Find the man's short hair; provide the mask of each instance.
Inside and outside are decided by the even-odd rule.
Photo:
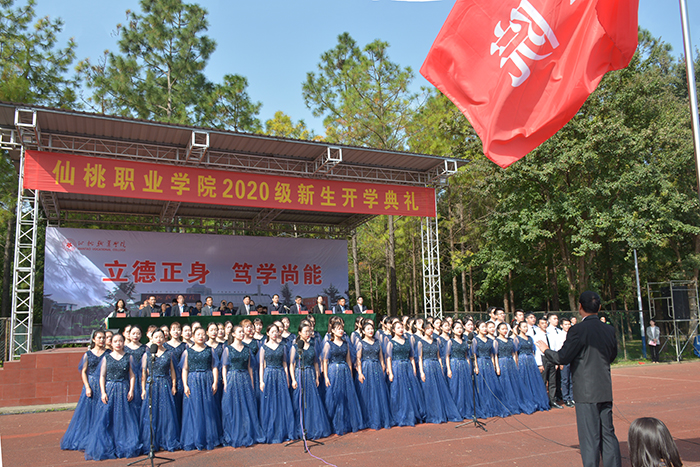
[[[571,323],[571,320],[568,318],[565,317],[561,319],[560,324],[563,324],[565,322]]]
[[[346,300],[344,296],[343,298],[342,296],[338,298],[338,301],[342,300]]]
[[[546,316],[546,317],[548,321],[552,318],[550,317],[556,316],[558,319],[558,314],[556,313],[548,313]]]
[[[246,298],[250,299],[251,297],[249,295],[245,295],[243,298],[244,301]]]
[[[357,298],[357,300],[362,299],[363,299],[365,298],[361,295],[360,294]]]
[[[591,291],[584,291],[579,298],[579,302],[585,312],[589,314],[593,314],[597,313],[600,309],[601,305],[601,299],[599,295],[595,292]]]
[[[548,320],[546,316],[543,316],[539,318],[538,321],[538,322],[543,321],[547,322]]]
[[[205,298],[207,299],[205,300],[212,299],[212,300],[214,299],[210,296],[209,296]]]
[[[524,318],[526,319],[530,316],[535,316],[534,313],[530,312],[526,312],[528,313],[525,313]]]
[[[277,294],[273,294],[272,298],[277,297],[279,298],[279,295]]]
[[[201,300],[197,300],[196,303],[197,304],[202,304],[202,301]]]
[[[295,297],[295,301],[297,299],[302,299],[302,297],[298,295]]]
[[[155,299],[156,298],[155,295],[149,295],[148,298],[149,301],[152,297],[153,298]]]

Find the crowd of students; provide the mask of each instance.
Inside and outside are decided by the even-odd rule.
[[[302,320],[295,334],[290,333],[287,316],[263,329],[261,320],[209,324],[206,329],[197,323],[148,328],[149,345],[141,344],[141,329],[129,326],[116,335],[108,331],[95,331],[80,367],[84,389],[68,429],[61,442],[62,449],[84,450],[86,459],[133,457],[150,451],[148,397],[152,397],[155,450],[203,450],[220,446],[247,446],[258,443],[278,443],[300,438],[304,429],[309,440],[361,430],[472,419],[548,410],[551,402],[537,362],[532,327],[525,318],[510,325],[497,320],[486,322],[465,319],[383,318],[376,330],[374,321],[357,316],[354,332],[347,336],[342,316],[332,315],[325,336],[316,331],[313,314]]]

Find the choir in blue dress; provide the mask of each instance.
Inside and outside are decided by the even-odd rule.
[[[83,357],[80,368],[85,374],[92,398],[84,388],[70,424],[61,442],[61,449],[84,450],[86,459],[129,457],[148,452],[151,444],[148,399],[152,394],[154,450],[209,449],[222,445],[236,447],[288,441],[304,436],[308,439],[322,439],[333,433],[340,435],[365,428],[378,429],[427,423],[457,422],[474,417],[485,418],[550,409],[548,396],[534,359],[534,345],[525,323],[515,329],[516,337],[507,339],[503,325],[499,339],[490,338],[483,322],[470,347],[465,336],[465,324],[455,320],[450,339],[445,325],[442,336],[437,336],[423,318],[404,320],[416,332],[405,334],[402,322],[396,318],[386,319],[386,328],[375,334],[372,320],[357,321],[357,329],[350,335],[345,334],[342,317],[332,316],[328,332],[322,340],[309,321],[303,320],[298,333],[282,338],[278,326],[269,325],[267,338],[257,339],[251,323],[233,328],[234,345],[206,341],[204,329],[198,328],[192,341],[179,343],[177,331],[170,342],[163,345],[164,337],[159,330],[152,333],[152,342],[160,347],[154,360],[145,345],[125,346],[121,334],[113,336],[114,351],[89,350]],[[141,331],[135,326],[128,335],[138,344]],[[472,388],[472,373],[475,377],[476,393]],[[98,332],[100,343],[105,334]]]
[[[263,431],[267,443],[279,443],[293,439],[295,432],[294,414],[289,390],[288,365],[285,347],[282,343],[277,343],[278,333],[277,329],[274,325],[268,334],[269,339],[260,349],[259,353],[260,363],[260,388],[262,392],[260,403],[260,419],[263,423]]]
[[[142,383],[146,390],[138,389],[143,399],[140,412],[141,436],[143,452],[150,452],[151,430],[149,410],[149,396],[152,408],[153,426],[153,445],[156,451],[164,450],[173,451],[180,448],[180,422],[176,408],[176,404],[173,393],[177,388],[176,374],[174,367],[172,351],[163,347],[160,354],[156,353],[154,360],[150,351],[143,355],[141,366],[143,368]],[[162,333],[154,334],[162,338]],[[152,378],[152,384],[147,378]]]
[[[214,391],[219,392],[218,383],[218,371],[219,363],[215,353],[212,348],[203,344],[204,330],[200,328],[195,331],[195,346],[188,348],[183,354],[183,383],[185,387],[182,416],[181,445],[184,450],[206,450],[211,449],[222,444],[222,426],[221,411]]]
[[[88,396],[87,390],[84,385],[77,405],[68,428],[61,440],[60,447],[64,450],[84,450],[86,446],[86,438],[85,434],[92,430],[93,415],[99,404],[101,405],[99,379],[100,375],[99,364],[107,351],[104,347],[104,331],[96,331],[93,335],[91,340],[95,346],[86,352],[80,362],[79,369],[87,377],[90,395]],[[101,344],[95,345],[97,339]]]
[[[223,445],[233,447],[248,446],[265,441],[257,410],[256,388],[254,384],[254,374],[252,370],[250,348],[238,340],[240,350],[236,349],[236,344],[226,346],[223,353],[222,366],[225,384],[222,399]],[[242,330],[239,326],[234,328],[234,333],[238,333],[242,339]]]
[[[102,402],[95,411],[93,419],[94,426],[104,427],[102,430],[92,429],[86,433],[85,460],[101,460],[105,459],[134,457],[141,452],[140,429],[137,411],[134,404],[135,378],[133,370],[133,358],[122,351],[123,339],[119,336],[115,335],[113,339],[113,351],[105,355],[100,365],[100,376],[101,398]]]

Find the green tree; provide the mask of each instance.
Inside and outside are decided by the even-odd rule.
[[[304,120],[300,120],[295,124],[290,116],[281,111],[276,111],[272,119],[268,119],[265,123],[265,133],[272,136],[308,140],[318,140],[319,138],[314,135],[314,133],[307,128]]]

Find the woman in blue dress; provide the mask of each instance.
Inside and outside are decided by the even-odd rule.
[[[306,439],[318,439],[330,436],[331,432],[330,422],[318,389],[320,373],[319,364],[315,347],[312,341],[312,326],[307,320],[302,320],[299,326],[296,340],[291,348],[290,357],[290,372],[292,392],[292,403],[294,414],[296,438],[302,438],[302,425],[305,432]]]
[[[394,424],[400,426],[412,426],[423,421],[425,417],[424,407],[425,403],[421,386],[416,376],[416,368],[413,350],[409,341],[404,338],[404,328],[401,322],[397,321],[393,323],[392,332],[393,336],[387,345],[386,361],[389,384],[390,407]]]
[[[471,419],[474,415],[474,405],[470,351],[468,343],[464,338],[464,326],[461,321],[457,320],[453,323],[452,336],[446,347],[446,360],[448,383],[450,390],[456,405],[463,419]]]
[[[133,371],[133,358],[124,351],[124,339],[122,335],[114,334],[112,341],[113,351],[105,354],[100,363],[100,383],[101,403],[96,407],[93,417],[93,428],[86,433],[85,460],[100,460],[114,458],[124,458],[137,456],[141,451],[140,433],[137,412],[133,404],[135,388],[135,375]]]
[[[527,335],[528,327],[527,322],[523,321],[515,328],[517,336],[518,369],[519,381],[520,387],[522,391],[523,399],[532,401],[537,411],[547,411],[550,407],[547,391],[537,365],[534,358],[535,346],[533,339]]]
[[[211,347],[205,344],[206,335],[204,329],[199,326],[193,334],[194,345],[184,352],[181,363],[184,394],[180,442],[183,450],[210,450],[222,443],[222,427],[220,407],[215,396],[219,390],[218,383],[219,362],[215,352]]]
[[[84,354],[79,366],[83,387],[79,400],[68,428],[61,441],[60,446],[62,450],[84,450],[86,442],[85,434],[89,432],[92,428],[93,415],[100,402],[99,365],[103,357],[107,351],[105,345],[105,331],[97,330],[92,333],[90,349]]]
[[[172,360],[175,368],[177,383],[177,391],[174,397],[178,420],[181,421],[182,415],[182,408],[184,393],[180,363],[182,359],[182,355],[187,348],[187,344],[181,340],[182,332],[182,327],[179,322],[173,322],[170,326],[170,333],[171,339],[163,345],[165,348],[171,350]],[[190,338],[191,336],[191,327],[190,329]]]
[[[218,363],[221,364],[221,360],[223,353],[226,344],[219,341],[220,328],[217,323],[212,322],[208,324],[206,329],[207,339],[206,345],[210,347],[215,355]],[[223,391],[218,391],[214,396],[217,401],[217,406],[220,413],[221,410],[221,404]],[[223,385],[223,380],[221,368],[219,365],[218,380],[218,386],[220,389]]]
[[[379,341],[374,338],[374,322],[369,319],[365,319],[361,322],[363,337],[356,345],[356,366],[357,372],[356,383],[357,393],[363,417],[363,426],[376,430],[383,428],[389,428],[394,425],[389,402],[389,394],[386,379],[386,373],[383,353]]]
[[[330,418],[333,433],[340,435],[350,432],[355,432],[363,428],[362,414],[352,378],[352,361],[348,341],[345,335],[343,321],[341,319],[334,323],[331,329],[331,339],[325,343],[322,354],[325,383],[325,405]]]
[[[129,333],[129,341],[125,343],[124,350],[129,356],[133,358],[133,370],[136,378],[135,385],[138,391],[141,386],[141,376],[142,372],[141,365],[142,358],[148,349],[147,345],[141,343],[142,333],[141,329],[137,326],[131,326]],[[137,415],[140,411],[141,405],[141,397],[135,397],[133,402],[137,410]]]
[[[452,324],[451,320],[447,319],[442,321],[440,329],[435,329],[435,333],[440,335],[435,339],[439,345],[441,363],[446,377],[447,366],[446,368],[446,349],[447,345],[451,338],[451,332]]]
[[[144,354],[141,364],[142,369],[141,386],[140,390],[142,399],[140,418],[143,452],[149,452],[151,443],[151,428],[149,410],[149,397],[153,397],[151,401],[153,424],[153,444],[155,451],[163,450],[172,451],[180,448],[180,425],[174,397],[177,391],[177,381],[175,367],[173,360],[173,351],[164,347],[165,336],[163,330],[157,329],[152,333],[151,342],[158,347],[154,358],[150,350]],[[149,372],[153,380],[152,384],[147,384]]]
[[[444,376],[438,339],[434,339],[431,333],[432,325],[428,322],[425,327],[426,335],[417,341],[416,348],[416,357],[418,361],[418,367],[424,394],[429,394],[425,399],[425,423],[443,423],[447,421],[459,421],[464,420],[455,404]]]
[[[244,319],[238,324],[243,328],[244,336],[242,342],[249,349],[250,357],[250,363],[253,373],[253,381],[255,384],[255,390],[254,392],[257,410],[259,410],[260,394],[258,387],[259,361],[258,354],[262,339],[259,340],[255,338],[255,325],[248,319]]]
[[[259,353],[259,384],[261,393],[260,408],[260,420],[265,438],[267,443],[279,443],[294,439],[295,435],[294,416],[289,389],[289,378],[287,358],[284,345],[278,342],[280,331],[276,325],[272,324],[267,327],[267,340],[261,347]]]
[[[508,338],[509,329],[507,323],[500,323],[497,327],[497,332],[498,336],[495,342],[498,359],[498,367],[500,371],[498,378],[503,396],[502,401],[507,407],[511,416],[525,411],[521,409],[521,402],[522,396],[518,382],[517,361],[516,363],[517,353],[513,340]],[[534,410],[527,411],[528,414],[533,412]]]
[[[509,413],[505,406],[500,402],[503,398],[497,376],[500,371],[496,354],[495,340],[488,338],[487,324],[478,320],[476,324],[477,334],[472,345],[472,353],[474,356],[474,370],[476,377],[477,397],[476,414],[478,418],[488,418],[496,416],[506,417]]]
[[[254,374],[251,362],[252,358],[250,348],[243,343],[244,331],[242,326],[236,325],[232,328],[230,336],[234,341],[224,349],[222,361],[223,383],[222,409],[223,429],[223,445],[233,447],[248,446],[266,441],[265,440],[258,415]]]

